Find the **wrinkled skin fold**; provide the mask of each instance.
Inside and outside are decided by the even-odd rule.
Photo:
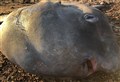
[[[24,7],[10,13],[6,19],[2,24],[0,27],[0,49],[3,54],[10,60],[15,63],[19,65],[24,69],[29,72],[39,75],[53,76],[62,77],[85,77],[97,71],[101,70],[107,72],[113,72],[119,69],[120,67],[120,62],[119,47],[116,41],[115,37],[113,33],[106,17],[103,13],[97,9],[83,4],[80,4],[76,6],[70,5],[65,5],[58,3],[47,2],[43,3],[41,2],[39,3],[28,7]]]

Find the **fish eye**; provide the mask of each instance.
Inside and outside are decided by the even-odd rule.
[[[98,21],[98,17],[93,14],[86,14],[85,13],[84,18],[87,22],[94,23]]]

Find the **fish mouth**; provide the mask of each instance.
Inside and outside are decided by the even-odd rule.
[[[86,59],[86,60],[83,64],[82,62],[83,75],[86,74],[84,75],[88,76],[92,74],[97,71],[97,63],[95,58],[89,58],[91,59]]]
[[[0,26],[3,22],[4,21],[0,21]]]

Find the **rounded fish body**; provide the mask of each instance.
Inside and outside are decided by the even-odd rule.
[[[107,19],[106,16],[97,9],[83,4],[80,4],[76,6],[72,5],[66,5],[58,3],[54,3],[50,2],[43,3],[39,3],[28,7],[21,8],[9,14],[9,15],[6,19],[2,24],[0,30],[0,36],[1,34],[0,40],[1,44],[0,47],[1,51],[8,59],[17,64],[27,71],[35,74],[40,75],[64,77],[80,77],[87,76],[95,72],[96,71],[102,70],[107,72],[112,71],[118,70],[120,66],[119,59],[120,59],[119,50],[117,43]]]

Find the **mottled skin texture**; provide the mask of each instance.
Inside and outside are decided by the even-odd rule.
[[[98,10],[94,8],[81,4],[80,4],[76,6],[66,5],[67,6],[57,3],[45,2],[47,3],[39,3],[32,6],[21,8],[11,13],[7,18],[2,24],[0,28],[0,44],[1,42],[0,48],[1,52],[10,60],[21,66],[23,68],[29,72],[34,73],[40,75],[54,76],[71,77],[82,77],[87,76],[92,73],[96,71],[101,70],[108,72],[114,71],[119,69],[120,65],[119,47],[118,47],[114,36],[110,26],[109,25],[107,18]]]

